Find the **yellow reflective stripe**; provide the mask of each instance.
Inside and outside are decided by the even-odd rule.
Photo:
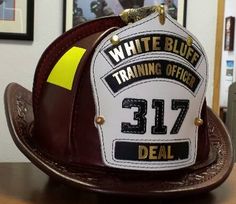
[[[78,47],[73,47],[69,50],[61,57],[52,70],[47,80],[47,82],[64,88],[70,90],[72,89],[73,82],[76,71],[79,64],[86,50],[86,49]]]

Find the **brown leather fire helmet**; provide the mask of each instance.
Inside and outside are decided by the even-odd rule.
[[[5,94],[5,107],[9,128],[14,141],[20,150],[37,166],[49,175],[80,188],[101,192],[136,195],[175,196],[209,191],[220,185],[227,177],[232,169],[233,159],[233,153],[231,140],[223,124],[206,105],[205,98],[208,70],[208,65],[205,53],[202,46],[193,35],[159,8],[145,8],[141,13],[147,14],[140,20],[140,11],[126,14],[121,17],[108,17],[85,23],[65,33],[53,42],[43,53],[36,69],[32,93],[16,83],[11,83],[7,88]],[[129,24],[121,19],[130,20],[135,23]]]

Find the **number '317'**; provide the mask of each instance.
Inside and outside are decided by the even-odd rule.
[[[134,134],[143,134],[146,132],[147,120],[146,116],[147,112],[148,104],[146,100],[144,99],[125,98],[122,102],[122,108],[126,108],[130,109],[133,107],[139,108],[138,109],[134,114],[133,119],[137,121],[137,124],[133,124],[126,122],[122,122],[121,125],[121,132],[125,133]],[[164,123],[165,109],[164,110],[165,105],[165,101],[162,99],[153,99],[152,102],[152,109],[155,109],[155,116],[154,120],[153,125],[151,128],[151,133],[154,134],[167,134],[167,127]],[[189,100],[177,99],[172,99],[171,102],[171,110],[176,110],[180,109],[179,115],[178,116],[170,132],[170,134],[178,134],[189,108]]]

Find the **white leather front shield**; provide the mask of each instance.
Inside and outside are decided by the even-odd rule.
[[[101,143],[101,147],[104,163],[108,166],[116,168],[136,170],[148,170],[157,171],[178,169],[193,165],[196,161],[197,151],[198,129],[194,122],[196,118],[200,118],[202,106],[204,100],[207,80],[207,60],[202,47],[195,37],[173,19],[167,15],[164,25],[159,24],[159,14],[155,13],[145,18],[117,30],[102,40],[96,49],[92,60],[90,73],[96,109],[94,123],[98,130]],[[114,35],[118,36],[119,42],[114,45],[110,40]],[[103,118],[105,122],[98,121],[99,116]]]

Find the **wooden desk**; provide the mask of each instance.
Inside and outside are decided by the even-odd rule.
[[[161,204],[165,203],[184,204],[188,203],[195,204],[236,204],[236,165],[234,168],[230,176],[224,184],[210,193],[184,198],[172,199],[143,198],[139,198],[107,195],[95,193],[78,191],[80,190],[53,181],[46,175],[30,163],[0,163],[0,203],[3,204],[68,204],[72,203],[83,204],[100,204],[104,203],[115,204],[129,204],[133,203],[138,204]]]

